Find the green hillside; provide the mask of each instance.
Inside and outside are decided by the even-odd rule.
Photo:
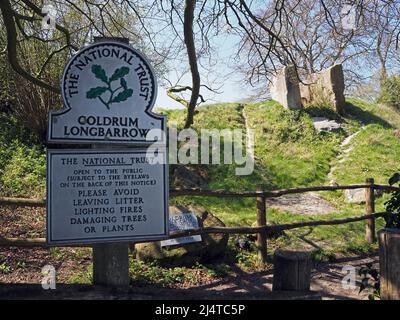
[[[187,165],[195,170],[200,170],[207,181],[207,189],[218,189],[248,191],[255,190],[256,184],[261,184],[267,189],[275,189],[305,186],[328,185],[331,179],[327,177],[331,167],[335,166],[334,179],[338,184],[363,183],[366,178],[373,177],[379,183],[386,183],[391,174],[399,169],[400,141],[394,134],[396,129],[400,129],[400,114],[390,108],[380,105],[371,104],[355,99],[347,99],[346,116],[340,117],[328,108],[310,108],[300,111],[288,111],[274,101],[241,104],[235,103],[211,105],[198,108],[193,128],[199,132],[203,129],[238,129],[245,133],[246,129],[245,124],[255,131],[255,166],[253,174],[241,176],[235,175],[236,164],[206,165]],[[13,120],[3,118],[1,122],[0,139],[0,193],[4,196],[43,197],[45,182],[45,148],[36,145],[24,130],[20,130]],[[269,241],[269,251],[278,246],[309,247],[311,242],[317,255],[335,251],[341,253],[367,251],[376,247],[367,245],[364,240],[364,222],[360,222],[337,226],[328,226],[295,230],[286,232],[285,236]],[[228,225],[252,225],[255,220],[255,199],[220,199],[208,197],[177,197],[170,200],[172,204],[192,204],[204,207],[214,213]],[[343,191],[320,193],[337,208],[339,212],[322,215],[301,215],[268,208],[268,223],[283,223],[308,220],[330,219],[363,214],[365,209],[362,205],[344,203]],[[325,132],[319,133],[314,129],[312,121],[313,116],[323,116],[341,123],[343,129],[337,132]],[[170,124],[174,122],[182,129],[185,114],[185,110],[164,110]],[[351,151],[341,162],[338,158],[343,152],[342,142],[347,136],[360,131],[346,148],[351,147]],[[381,211],[388,196],[377,199],[376,210]],[[243,261],[254,261],[255,255],[249,254]],[[174,187],[175,177],[171,173],[171,186]],[[378,220],[378,229],[384,221]]]
[[[255,190],[255,184],[263,184],[266,189],[275,189],[329,184],[330,180],[327,176],[331,166],[336,166],[334,180],[339,184],[363,183],[366,178],[372,177],[379,183],[386,184],[390,176],[399,168],[400,141],[393,132],[400,127],[400,114],[387,106],[371,104],[357,99],[348,99],[346,108],[347,116],[340,117],[328,108],[312,108],[301,111],[288,111],[274,101],[260,103],[234,104],[223,104],[208,106],[199,109],[199,113],[196,117],[195,128],[241,128],[244,132],[244,114],[246,117],[248,126],[255,130],[255,156],[256,160],[254,173],[248,176],[235,176],[233,165],[207,166],[210,189],[240,190],[245,191]],[[365,252],[377,247],[367,245],[364,240],[364,221],[338,226],[326,226],[288,231],[285,237],[270,241],[271,252],[275,246],[309,247],[311,241],[317,255],[323,256],[332,252],[346,253],[353,252]],[[217,215],[228,225],[252,225],[255,220],[255,199],[219,199],[208,197],[180,197],[172,199],[172,203],[201,205]],[[338,213],[319,215],[301,215],[269,209],[267,214],[269,223],[287,223],[297,221],[343,218],[347,216],[362,215],[365,211],[364,205],[344,203],[344,192],[338,191],[320,193],[338,209]],[[314,116],[322,116],[341,122],[343,130],[331,133],[317,133],[310,119]],[[348,136],[359,131],[349,145],[352,149],[344,160],[340,162],[337,158],[343,151],[340,143]],[[184,116],[184,110],[166,111],[169,120],[182,124]],[[376,200],[376,211],[382,211],[388,194]],[[383,219],[378,219],[377,228],[383,227]],[[305,240],[298,237],[308,233]]]
[[[348,99],[346,117],[339,117],[328,108],[310,109],[303,111],[288,111],[274,101],[269,101],[261,103],[235,104],[221,104],[202,107],[195,119],[194,127],[197,131],[202,128],[213,128],[220,129],[229,128],[234,129],[241,128],[245,133],[244,114],[246,115],[248,126],[255,131],[255,155],[256,161],[254,173],[248,176],[241,176],[239,182],[230,165],[221,165],[217,168],[209,167],[211,179],[209,185],[210,189],[242,190],[253,190],[257,183],[265,184],[267,188],[284,188],[314,185],[318,185],[328,182],[327,174],[336,157],[341,151],[340,144],[346,136],[361,130],[360,134],[351,142],[353,149],[348,159],[340,164],[336,181],[340,184],[363,182],[367,177],[373,177],[380,183],[386,183],[390,176],[397,167],[398,152],[400,151],[400,141],[394,134],[394,130],[400,128],[400,114],[388,107],[371,104],[355,99]],[[342,124],[343,130],[331,133],[317,133],[312,124],[312,116],[322,116],[336,120]],[[180,128],[184,120],[184,110],[162,111],[167,114],[169,122],[177,123]],[[382,163],[388,164],[382,168]]]

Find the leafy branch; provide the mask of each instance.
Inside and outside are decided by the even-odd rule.
[[[392,194],[391,198],[387,201],[385,203],[387,213],[385,214],[384,218],[386,222],[386,224],[385,228],[395,228],[400,229],[400,192],[395,190]],[[400,173],[396,172],[388,181],[391,186],[395,184],[400,182]]]
[[[94,99],[98,98],[106,107],[109,110],[112,103],[118,103],[126,100],[134,94],[132,89],[127,87],[127,83],[124,78],[129,72],[129,68],[125,67],[117,68],[114,72],[110,78],[108,78],[104,69],[99,65],[93,65],[91,69],[92,72],[95,76],[108,86],[100,86],[92,88],[86,92],[86,97],[89,99]],[[113,90],[111,84],[113,82],[118,80],[120,81],[120,86]],[[110,92],[110,95],[107,101],[101,96],[106,92]]]
[[[367,263],[365,266],[361,267],[358,273],[362,278],[360,286],[359,293],[359,295],[362,291],[366,290],[370,291],[368,296],[369,300],[375,300],[376,298],[380,298],[380,274],[378,270],[373,267],[372,263]]]

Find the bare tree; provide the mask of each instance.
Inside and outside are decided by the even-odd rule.
[[[233,32],[250,34],[252,29],[257,25],[269,34],[271,54],[276,43],[282,43],[278,36],[255,15],[252,8],[243,0],[196,1],[192,0],[164,1],[148,1],[144,3],[140,1],[112,1],[102,2],[82,0],[78,4],[74,1],[65,0],[55,2],[60,8],[67,7],[76,13],[88,23],[87,30],[78,30],[81,26],[74,26],[71,18],[68,22],[62,19],[56,23],[56,33],[51,40],[57,39],[58,47],[50,53],[38,70],[45,70],[56,56],[66,51],[70,54],[82,44],[74,41],[73,34],[87,31],[87,34],[112,35],[130,31],[133,35],[135,32],[121,28],[120,22],[115,19],[111,8],[120,5],[125,5],[130,15],[135,18],[141,38],[152,45],[152,51],[158,53],[161,58],[173,57],[180,54],[179,49],[184,45],[186,49],[187,58],[192,76],[191,86],[184,85],[180,88],[190,88],[191,95],[188,101],[186,127],[192,125],[195,108],[202,100],[200,93],[201,81],[198,69],[198,63],[201,56],[207,56],[210,51],[210,37],[217,35],[225,28],[229,28]],[[55,93],[59,92],[58,86],[54,83],[46,82],[42,76],[45,72],[34,73],[23,66],[18,44],[22,35],[25,41],[47,41],[41,34],[39,27],[41,19],[45,15],[36,1],[23,0],[17,1],[4,0],[0,2],[0,8],[7,37],[7,45],[6,50],[10,64],[15,72],[36,85]],[[159,35],[168,33],[173,34],[172,42],[165,44],[164,48],[160,50],[160,41],[155,41]],[[115,26],[112,31],[110,26]]]
[[[3,48],[14,71],[24,78],[38,86],[55,93],[59,93],[56,78],[48,79],[46,75],[53,61],[70,55],[94,35],[109,36],[128,36],[148,53],[151,59],[162,71],[166,71],[164,62],[173,62],[190,66],[191,84],[179,83],[168,90],[169,94],[187,107],[186,128],[192,125],[196,107],[204,101],[201,89],[211,89],[200,76],[199,66],[213,55],[211,38],[226,33],[233,34],[243,39],[238,45],[237,56],[247,61],[246,74],[250,83],[269,80],[278,66],[291,64],[295,65],[297,74],[314,72],[337,62],[353,61],[370,50],[372,43],[387,48],[393,48],[393,43],[398,42],[399,34],[397,24],[393,27],[396,16],[392,15],[399,1],[361,0],[350,1],[338,0],[272,0],[268,1],[222,0],[111,0],[107,1],[71,0],[58,0],[53,2],[63,14],[56,22],[56,30],[49,40],[40,29],[40,21],[44,15],[41,2],[30,0],[1,0],[0,6],[7,47]],[[33,71],[26,67],[20,49],[20,41],[51,42],[53,46],[37,70]],[[343,26],[343,5],[350,3],[356,14],[355,27],[348,31]],[[388,23],[375,23],[375,32],[370,32],[371,40],[363,40],[366,30],[359,27],[380,17],[384,13]],[[190,93],[190,98],[182,98],[182,92]],[[383,58],[390,56],[380,49]],[[379,38],[377,30],[383,32]]]
[[[365,34],[365,41],[369,44],[371,61],[378,61],[379,64],[380,82],[384,81],[388,74],[388,68],[394,64],[399,62],[399,46],[400,24],[400,1],[379,1],[375,0],[368,3],[362,13],[363,15],[363,26],[367,32]]]

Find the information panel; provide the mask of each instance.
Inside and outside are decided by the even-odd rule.
[[[199,227],[198,221],[196,215],[190,212],[188,213],[183,213],[171,215],[169,217],[169,230],[172,231],[189,230],[198,229]],[[169,246],[185,244],[194,242],[198,242],[202,241],[201,235],[193,235],[195,236],[190,236],[172,239],[161,241],[161,246]]]
[[[154,240],[167,238],[168,232],[168,190],[167,179],[168,171],[166,150],[162,148],[152,149],[143,149],[117,150],[107,151],[76,149],[72,150],[47,150],[47,239],[49,244],[67,244],[134,241],[139,240]]]

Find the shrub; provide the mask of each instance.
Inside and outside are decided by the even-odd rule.
[[[381,90],[381,94],[379,98],[379,102],[383,103],[399,110],[400,110],[400,75],[395,75],[397,76],[392,76],[387,78],[387,79],[382,82]]]
[[[19,76],[15,75],[18,85],[14,86],[13,91],[15,95],[12,108],[12,112],[23,125],[27,128],[43,143],[46,141],[47,123],[49,110],[56,109],[61,105],[60,96],[54,93],[39,87]]]
[[[2,170],[2,174],[0,177],[0,192],[2,195],[17,196],[31,196],[36,197],[44,195],[45,183],[45,154],[41,147],[34,146],[30,148],[16,141],[10,148],[10,152],[9,159]]]
[[[25,127],[21,125],[13,115],[2,113],[0,113],[0,177],[5,166],[10,159],[14,150],[15,142],[18,141],[23,144],[29,145],[33,145],[37,143],[36,141]]]
[[[39,144],[37,139],[18,121],[16,117],[10,114],[0,113],[0,195],[27,196],[39,196],[44,193],[45,179],[45,158],[44,147]]]

